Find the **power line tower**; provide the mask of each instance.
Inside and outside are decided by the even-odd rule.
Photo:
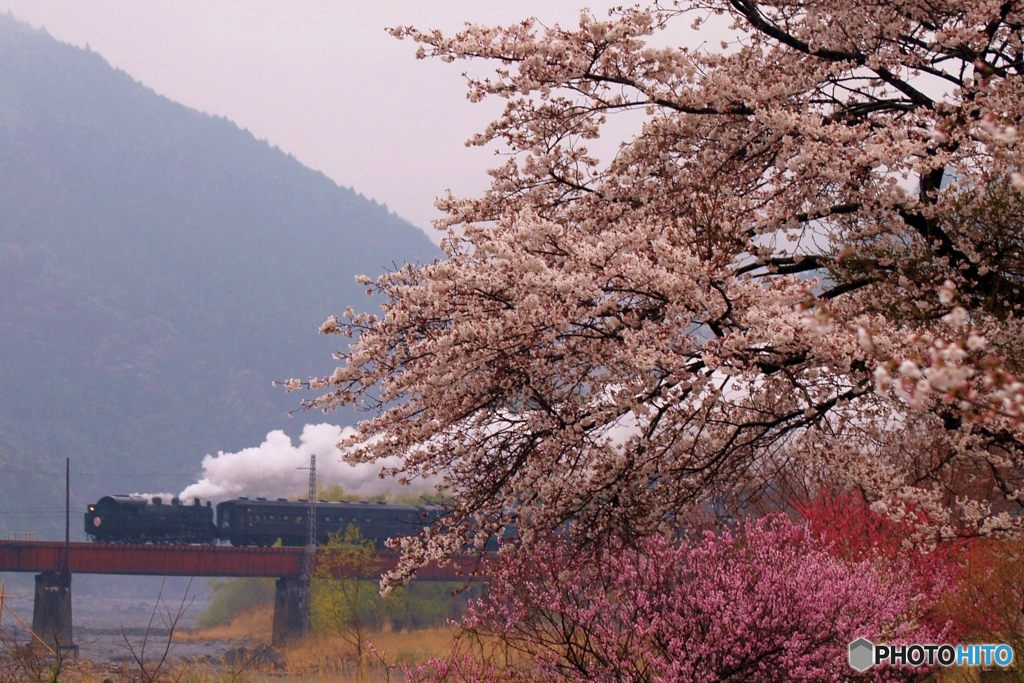
[[[316,475],[316,454],[310,455],[310,465],[308,503],[308,517],[307,536],[305,560],[304,575],[308,578],[312,576],[315,561],[316,547],[316,498],[317,494]]]
[[[303,615],[303,627],[304,635],[308,635],[310,628],[311,580],[315,566],[316,552],[316,497],[317,493],[316,476],[316,454],[310,455],[309,476],[307,539],[302,563],[300,608]]]

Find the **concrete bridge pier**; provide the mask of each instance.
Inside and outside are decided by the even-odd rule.
[[[300,638],[308,632],[310,620],[308,601],[309,583],[308,579],[296,578],[279,578],[276,582],[275,602],[274,609],[272,635],[272,644],[276,646],[293,639]]]
[[[73,644],[72,614],[71,573],[58,571],[35,575],[35,592],[32,625],[32,631],[51,648],[73,657],[77,657],[77,646]],[[39,642],[33,638],[33,646],[42,647]]]

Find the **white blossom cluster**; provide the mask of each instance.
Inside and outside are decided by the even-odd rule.
[[[824,487],[860,489],[880,510],[918,522],[926,535],[993,532],[1017,526],[1024,475],[1020,338],[1024,280],[1021,117],[1024,113],[1024,3],[1017,1],[694,0],[673,6],[622,10],[603,21],[584,13],[577,28],[544,27],[530,20],[508,28],[469,27],[453,36],[398,27],[394,35],[419,42],[421,57],[490,60],[494,74],[469,80],[470,99],[504,99],[504,113],[470,142],[508,152],[483,197],[444,199],[447,259],[421,268],[407,267],[365,283],[388,299],[380,316],[348,312],[322,329],[354,338],[334,373],[304,384],[325,391],[312,405],[325,409],[353,403],[379,410],[358,428],[364,446],[348,457],[361,462],[400,454],[400,476],[442,476],[456,500],[444,526],[403,544],[408,558],[394,579],[403,579],[420,563],[456,552],[475,531],[491,532],[515,521],[527,543],[535,530],[575,520],[578,532],[595,537],[674,530],[702,503],[729,510]],[[733,17],[733,38],[723,50],[655,46],[716,13]],[[619,116],[643,117],[642,129],[603,161],[587,148]]]

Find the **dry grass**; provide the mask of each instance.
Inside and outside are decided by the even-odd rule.
[[[368,637],[374,648],[389,665],[420,664],[433,657],[440,657],[450,651],[457,629],[451,625],[433,628],[409,631],[372,633]],[[315,636],[287,645],[284,651],[287,661],[288,671],[296,673],[315,672],[330,673],[351,669],[355,663],[356,654],[352,645],[338,636]],[[373,655],[368,655],[372,662],[379,664]]]
[[[366,652],[362,662],[357,661],[353,646],[339,636],[319,635],[290,643],[271,659],[264,660],[254,659],[235,663],[180,659],[169,663],[154,683],[356,683],[399,682],[404,678],[400,670],[391,669],[389,677],[388,667],[415,666],[435,657],[442,657],[450,652],[458,627],[447,626],[411,631],[388,631],[371,633],[367,637],[381,658]],[[241,655],[259,653],[271,640],[273,607],[268,605],[255,608],[239,615],[228,624],[207,629],[175,632],[174,640],[178,642],[234,641],[242,646]],[[107,679],[119,683],[141,683],[137,667],[122,663],[68,662],[59,676],[60,683],[100,683]],[[32,666],[15,674],[0,667],[0,683],[51,683],[52,662],[41,656],[31,661]]]
[[[205,629],[183,630],[175,632],[174,641],[179,642],[198,642],[216,640],[245,640],[263,644],[270,644],[272,636],[273,604],[258,606],[240,613],[233,618],[229,623]]]
[[[441,657],[450,651],[457,628],[451,625],[433,628],[399,632],[391,631],[371,633],[367,637],[384,661],[380,661],[371,654],[366,655],[363,662],[358,662],[354,647],[339,636],[319,635],[293,642],[282,648],[285,664],[285,672],[260,671],[256,666],[248,668],[236,679],[233,671],[201,664],[188,664],[186,674],[180,678],[183,683],[219,683],[234,679],[234,683],[264,683],[283,680],[316,683],[339,682],[386,681],[385,665],[414,665],[422,663],[433,657]],[[224,641],[247,641],[252,648],[271,643],[273,605],[255,607],[238,615],[228,624],[211,628],[176,632],[174,639],[179,642]]]
[[[372,634],[369,639],[375,648],[386,660],[390,664],[418,664],[434,657],[440,657],[450,651],[458,628],[453,626],[441,626],[434,628],[409,631]]]
[[[368,637],[384,661],[368,653],[362,662],[357,661],[352,646],[338,636],[316,636],[294,642],[282,649],[280,662],[255,660],[233,664],[195,660],[175,660],[161,673],[155,683],[389,683],[404,681],[403,672],[390,667],[421,664],[433,657],[442,657],[450,651],[457,628],[447,626],[406,632],[375,632]],[[254,653],[260,648],[254,641],[264,629],[269,641],[269,626],[259,626],[258,621],[269,622],[269,611],[255,610],[226,626],[176,635],[176,639],[199,640],[203,639],[250,640],[245,648]],[[60,677],[60,683],[100,683],[106,679],[119,683],[141,683],[137,668],[130,665],[109,663],[69,662]],[[48,664],[43,657],[36,675],[0,676],[0,683],[50,683]]]

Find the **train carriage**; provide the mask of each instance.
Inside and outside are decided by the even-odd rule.
[[[240,498],[220,503],[217,507],[218,532],[221,539],[230,541],[233,546],[271,546],[279,540],[285,546],[304,546],[307,538],[309,504],[305,501],[295,501]],[[417,506],[376,503],[332,502],[320,501],[315,504],[316,516],[317,544],[325,544],[331,534],[342,534],[351,526],[357,528],[363,538],[374,540],[377,549],[384,549],[387,538],[416,535],[436,518],[440,511],[438,506]]]

